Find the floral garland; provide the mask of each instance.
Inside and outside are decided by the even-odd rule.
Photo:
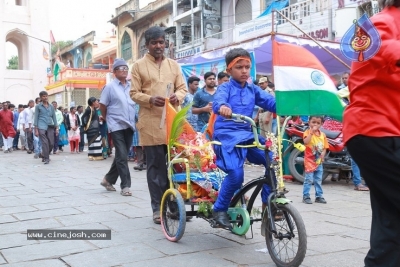
[[[270,132],[267,132],[266,135],[266,144],[265,144],[269,151],[272,152],[272,159],[271,166],[274,170],[275,176],[277,179],[281,176],[280,171],[281,162],[278,151],[278,144],[279,140],[278,139],[275,135]]]
[[[202,133],[191,134],[183,133],[177,138],[177,141],[171,149],[171,157],[186,158],[189,162],[189,168],[192,173],[199,173],[204,179],[200,180],[192,179],[197,185],[192,187],[192,195],[196,196],[191,200],[194,202],[214,202],[218,195],[218,191],[213,188],[220,188],[224,176],[217,167],[216,162],[216,156],[212,147],[212,145],[205,137]],[[185,164],[176,164],[174,168],[176,172],[185,172],[186,169]],[[179,185],[178,191],[184,194],[187,189],[185,185]]]

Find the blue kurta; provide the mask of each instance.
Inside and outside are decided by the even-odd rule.
[[[222,116],[218,116],[214,125],[214,139],[221,142],[223,146],[214,146],[214,150],[217,156],[217,166],[227,174],[221,186],[217,200],[213,206],[214,211],[227,211],[231,200],[234,194],[242,185],[244,178],[244,172],[243,167],[246,157],[249,162],[266,166],[265,152],[257,148],[239,148],[234,146],[238,144],[252,144],[254,137],[251,127],[248,123],[240,123],[229,120],[225,120]],[[268,111],[275,112],[275,98],[271,95],[262,90],[257,86],[247,84],[243,87],[232,78],[230,81],[219,86],[214,98],[213,105],[213,110],[216,115],[222,105],[230,107],[233,113],[239,114],[251,117],[255,106],[256,105]],[[271,191],[268,185],[264,185],[261,194],[263,203],[267,203],[267,198]],[[260,142],[265,141],[261,137]]]
[[[271,112],[276,113],[276,103],[274,97],[257,86],[251,84],[247,84],[242,88],[240,84],[231,78],[230,81],[219,86],[217,91],[214,96],[213,107],[213,113],[218,114],[220,107],[224,105],[232,109],[233,113],[244,115],[252,118],[254,107],[256,105]],[[234,146],[242,142],[245,142],[254,138],[252,130],[248,123],[239,123],[232,121],[227,121],[223,116],[218,116],[214,125],[214,134],[213,139],[221,142],[223,147],[227,152],[231,152],[233,150]]]

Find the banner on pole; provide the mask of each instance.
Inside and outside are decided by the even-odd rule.
[[[222,58],[194,64],[187,64],[181,65],[182,72],[186,81],[189,77],[193,76],[197,76],[200,80],[199,85],[200,88],[205,86],[204,77],[205,72],[214,72],[216,76],[221,72],[226,71],[225,58]],[[254,52],[252,51],[250,54],[252,63],[251,68],[249,81],[247,82],[252,83],[256,78],[256,68]]]

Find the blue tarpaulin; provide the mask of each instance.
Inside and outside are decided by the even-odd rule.
[[[274,9],[279,11],[280,10],[288,6],[289,4],[289,0],[282,0],[278,1],[275,1],[270,4],[263,13],[258,16],[259,17],[267,16],[267,15],[271,14]]]

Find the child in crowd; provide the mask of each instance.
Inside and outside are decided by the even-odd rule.
[[[307,204],[312,204],[311,198],[309,193],[313,182],[314,184],[316,197],[315,200],[316,203],[321,203],[325,204],[327,203],[323,196],[322,183],[322,178],[323,170],[322,163],[325,157],[326,151],[329,147],[326,136],[320,129],[323,122],[323,116],[309,116],[309,129],[306,130],[303,135],[304,144],[306,145],[306,149],[304,153],[304,159],[305,177],[303,187],[303,202]]]
[[[255,105],[271,112],[276,112],[275,99],[272,95],[264,91],[257,86],[246,83],[250,75],[251,61],[250,54],[245,50],[241,48],[236,48],[231,50],[227,53],[225,58],[227,67],[227,73],[232,76],[229,81],[219,85],[218,89],[214,96],[212,107],[215,114],[219,114],[215,120],[213,139],[221,142],[222,146],[214,145],[214,150],[217,156],[217,166],[227,174],[222,184],[216,201],[213,208],[213,218],[219,227],[230,229],[231,227],[227,213],[230,201],[234,194],[241,186],[244,180],[244,172],[243,167],[246,157],[250,163],[266,165],[265,152],[257,148],[239,148],[234,146],[239,144],[244,145],[248,145],[254,143],[254,138],[251,127],[248,123],[237,123],[231,120],[226,120],[233,113],[244,115],[251,118]],[[262,200],[264,209],[271,189],[266,184],[262,191]],[[260,143],[266,142],[260,136]]]

